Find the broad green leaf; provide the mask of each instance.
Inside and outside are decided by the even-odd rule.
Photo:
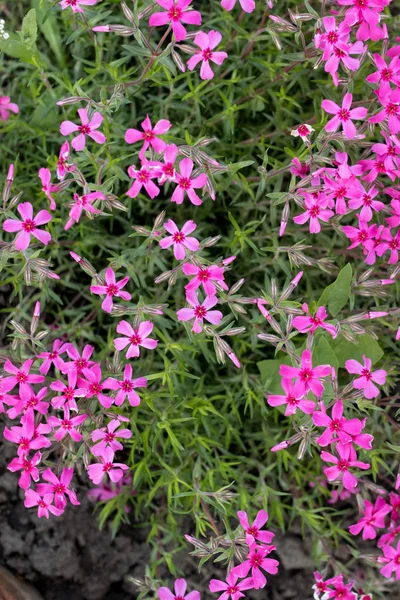
[[[329,312],[334,318],[347,303],[349,299],[351,291],[352,269],[351,265],[347,264],[340,272],[335,282],[327,287],[322,294],[318,302],[318,306],[327,306]]]
[[[326,337],[321,336],[318,341],[314,350],[313,355],[313,366],[318,366],[324,364],[328,364],[332,366],[336,369],[340,366],[336,355],[329,342]]]
[[[365,334],[357,337],[357,343],[350,342],[340,335],[337,339],[329,341],[330,345],[337,358],[339,367],[344,367],[346,360],[354,359],[362,363],[362,356],[364,355],[371,359],[373,364],[379,361],[383,357],[384,353],[376,340],[371,335]]]

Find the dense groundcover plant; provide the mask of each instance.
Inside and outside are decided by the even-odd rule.
[[[226,580],[212,578],[201,585],[212,597],[237,600],[249,590],[263,588],[279,568],[273,534],[298,523],[312,542],[316,569],[314,590],[301,590],[299,597],[351,600],[384,597],[400,577],[400,503],[398,395],[400,316],[398,293],[400,229],[400,44],[396,3],[385,0],[344,0],[295,2],[163,0],[139,2],[112,0],[31,0],[6,8],[0,24],[1,75],[0,112],[2,199],[0,258],[6,304],[3,308],[0,397],[4,439],[16,449],[8,468],[23,492],[25,508],[51,520],[78,508],[88,480],[101,524],[110,523],[115,535],[121,522],[146,525],[154,549],[145,580],[136,582],[145,597],[198,600],[199,592],[188,588],[175,554],[185,548],[203,563],[226,565]],[[168,583],[156,580],[156,566],[165,561],[173,577]]]

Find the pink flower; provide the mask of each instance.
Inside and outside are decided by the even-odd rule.
[[[347,249],[353,249],[361,244],[365,248],[367,247],[367,243],[371,241],[374,237],[377,231],[377,226],[374,224],[370,226],[359,218],[359,227],[349,226],[342,226],[342,230],[345,235],[350,239],[351,243]]]
[[[172,28],[173,33],[177,42],[183,41],[186,38],[187,32],[182,23],[194,25],[201,25],[202,18],[199,12],[188,8],[192,1],[193,0],[156,0],[159,5],[167,12],[158,12],[151,15],[149,21],[149,26],[163,26],[169,23]]]
[[[194,178],[191,177],[194,165],[192,160],[188,158],[184,158],[179,165],[180,173],[176,172],[176,178],[177,186],[174,191],[171,198],[171,202],[175,202],[179,204],[183,203],[185,191],[193,205],[201,205],[202,201],[194,190],[205,186],[207,182],[207,175],[203,173]]]
[[[372,372],[371,373],[372,360],[363,356],[364,365],[362,365],[354,359],[346,360],[345,367],[348,372],[352,374],[357,374],[361,376],[353,381],[353,387],[356,389],[361,389],[368,400],[377,397],[379,394],[379,390],[372,382],[382,385],[386,382],[386,371],[382,369]]]
[[[309,135],[315,130],[309,125],[307,124],[301,124],[296,128],[291,131],[291,135],[294,137],[301,137],[303,141],[308,139]]]
[[[52,220],[52,217],[47,210],[42,210],[37,213],[36,217],[33,217],[33,208],[31,203],[26,202],[18,205],[17,209],[22,218],[22,221],[17,219],[6,219],[3,224],[3,230],[10,232],[19,232],[15,239],[15,246],[17,250],[22,251],[27,249],[30,244],[31,234],[46,246],[51,240],[51,235],[46,231],[42,231],[37,227],[47,223]]]
[[[194,590],[186,595],[187,582],[183,579],[176,579],[174,586],[174,593],[165,587],[158,588],[157,594],[160,600],[200,600],[200,593]]]
[[[103,394],[103,390],[105,387],[105,382],[101,382],[102,374],[99,364],[95,364],[90,368],[84,368],[83,373],[87,379],[79,378],[78,383],[80,387],[76,394],[88,398],[97,397],[101,405],[106,408],[110,408],[113,403],[113,398],[108,397]]]
[[[148,165],[152,167],[156,167],[158,172],[156,177],[159,177],[159,183],[163,183],[166,181],[175,181],[175,177],[176,173],[174,164],[178,153],[178,149],[175,144],[167,145],[164,151],[163,158],[164,162],[154,161],[149,161]]]
[[[358,419],[353,419],[349,420],[343,417],[344,408],[341,400],[337,400],[332,408],[332,419],[326,413],[326,407],[322,401],[320,404],[321,411],[315,411],[312,416],[314,424],[319,427],[326,427],[325,432],[315,442],[323,447],[338,441],[344,444],[352,443],[353,437],[359,435],[362,429],[363,423]]]
[[[61,370],[64,365],[64,361],[60,357],[60,355],[65,353],[70,344],[64,343],[59,339],[55,339],[53,343],[51,352],[43,352],[36,357],[40,359],[44,359],[39,369],[40,373],[46,376],[52,364],[58,369]]]
[[[31,481],[31,477],[36,483],[39,479],[39,471],[37,465],[41,459],[41,452],[36,452],[30,460],[27,456],[22,456],[14,459],[10,462],[7,468],[12,472],[22,471],[18,484],[20,488],[26,490],[30,487]]]
[[[25,384],[30,384],[41,383],[45,380],[44,375],[30,374],[30,370],[34,361],[32,359],[28,359],[19,368],[13,365],[10,360],[7,360],[4,365],[4,370],[12,375],[10,377],[6,377],[2,380],[2,384],[7,386],[7,391],[12,390],[15,386],[19,384],[19,390],[20,394]]]
[[[38,507],[38,518],[46,517],[44,518],[49,519],[49,512],[56,516],[60,516],[63,512],[63,509],[57,508],[52,505],[54,495],[50,493],[51,494],[45,494],[42,496],[37,492],[31,489],[27,489],[25,493],[25,497],[24,506],[27,508]]]
[[[232,569],[231,574],[232,574],[241,578],[245,578],[251,569],[251,578],[253,579],[254,589],[258,589],[262,588],[267,584],[267,580],[261,570],[262,569],[268,573],[273,575],[277,573],[279,564],[277,560],[266,558],[269,553],[275,550],[275,546],[259,546],[255,545],[250,548],[249,553],[245,561]]]
[[[237,514],[241,525],[245,531],[246,539],[246,543],[250,546],[256,543],[256,539],[265,544],[270,544],[275,534],[266,530],[262,531],[261,529],[268,520],[268,514],[265,510],[260,510],[257,515],[251,526],[250,526],[247,513],[243,511],[239,511]]]
[[[377,534],[375,530],[377,528],[385,528],[385,516],[392,511],[391,507],[382,497],[378,497],[374,505],[370,502],[364,499],[365,508],[363,516],[356,524],[349,527],[349,530],[352,535],[357,535],[363,530],[363,540],[371,539],[375,539]]]
[[[253,12],[255,9],[255,1],[253,0],[239,0],[240,5],[243,11],[249,13]],[[221,5],[225,10],[230,11],[233,9],[236,3],[236,0],[222,0]]]
[[[68,163],[68,160],[70,152],[69,142],[65,141],[62,145],[60,149],[59,158],[57,164],[57,175],[58,179],[62,181],[65,177],[66,173],[72,172],[76,169],[76,165]]]
[[[320,327],[324,329],[330,333],[333,338],[335,338],[337,334],[335,326],[324,322],[328,315],[326,309],[322,306],[317,309],[315,316],[311,316],[309,312],[308,306],[305,302],[302,306],[303,311],[309,315],[307,317],[297,316],[293,319],[293,326],[297,329],[302,333],[313,333]]]
[[[137,197],[143,186],[151,199],[152,199],[159,195],[160,190],[156,184],[151,181],[151,180],[160,176],[160,172],[156,169],[152,168],[150,164],[146,162],[144,162],[138,171],[135,166],[132,165],[128,167],[128,175],[135,180],[132,185],[126,193],[126,195],[132,198]]]
[[[89,5],[91,6],[96,4],[98,0],[61,0],[60,4],[63,11],[69,7],[71,7],[71,8],[74,13],[79,13],[77,12],[83,13],[84,11],[85,10],[81,7]]]
[[[8,393],[10,391],[16,386],[11,378],[4,378],[0,375],[0,414],[4,412],[4,404],[10,405],[14,402],[16,398]]]
[[[9,112],[14,112],[12,113],[18,114],[19,112],[19,108],[17,104],[13,103],[10,102],[10,97],[6,96],[0,96],[0,119],[4,121],[8,120],[9,116]]]
[[[39,392],[35,393],[30,386],[26,384],[20,385],[19,398],[12,402],[12,407],[6,412],[11,419],[15,419],[21,412],[25,413],[32,410],[44,415],[48,413],[49,407],[49,403],[43,400],[47,393],[47,387],[42,388]]]
[[[298,177],[305,178],[309,172],[309,164],[305,162],[303,163],[302,164],[298,158],[293,158],[292,162],[292,166],[290,169],[290,173]]]
[[[318,233],[322,230],[319,221],[328,222],[330,218],[334,216],[333,210],[326,209],[329,203],[329,197],[322,195],[316,197],[308,193],[304,192],[304,200],[306,211],[292,219],[297,224],[303,224],[310,220],[310,234]]]
[[[185,223],[180,231],[172,219],[169,219],[163,226],[166,231],[172,235],[162,239],[159,243],[162,249],[165,249],[173,245],[174,255],[177,260],[183,260],[186,256],[185,248],[195,253],[199,248],[199,241],[193,237],[188,237],[188,234],[192,233],[196,229],[197,225],[191,220]]]
[[[4,428],[3,436],[10,442],[18,444],[18,448],[17,453],[19,457],[26,456],[32,450],[39,450],[44,447],[51,447],[51,442],[43,435],[43,427],[46,428],[46,425],[39,426],[35,430],[34,417],[34,411],[28,410],[21,419],[21,426],[15,426],[10,429],[7,427]],[[52,430],[49,428],[48,434]]]
[[[118,431],[115,430],[122,424],[118,419],[113,419],[108,423],[106,428],[94,430],[91,434],[91,438],[93,442],[98,442],[90,449],[94,456],[98,456],[102,455],[105,448],[110,447],[113,452],[123,449],[123,445],[115,438],[120,438],[127,439],[131,438],[132,434],[130,430],[125,428]]]
[[[177,311],[178,321],[188,321],[194,319],[192,330],[195,333],[201,333],[204,319],[213,324],[218,325],[223,317],[222,311],[214,310],[209,310],[212,308],[219,302],[216,296],[206,296],[206,298],[201,305],[195,292],[188,292],[186,296],[187,302],[194,308],[183,308]]]
[[[342,103],[342,107],[340,107],[335,103],[329,100],[323,100],[321,106],[327,113],[335,115],[325,126],[325,130],[328,132],[335,132],[342,125],[344,134],[347,139],[354,138],[357,134],[356,128],[353,123],[352,119],[358,120],[363,119],[367,116],[368,108],[361,107],[353,109],[350,109],[352,102],[352,94],[348,93],[344,97]]]
[[[322,576],[319,572],[315,572],[313,573],[316,583],[312,586],[314,590],[314,598],[320,598],[321,595],[324,594],[329,591],[328,586],[335,582],[337,578],[333,578],[325,580],[323,580]]]
[[[211,579],[209,583],[209,589],[211,593],[220,592],[224,592],[219,596],[218,600],[227,600],[231,597],[232,600],[238,600],[246,595],[241,592],[254,588],[253,578],[247,578],[237,583],[239,577],[235,575],[231,571],[226,578],[226,582],[219,580]]]
[[[147,387],[148,381],[147,379],[143,377],[132,379],[132,367],[130,364],[126,364],[124,369],[123,380],[121,381],[111,377],[104,381],[104,387],[113,390],[119,390],[116,396],[114,403],[117,407],[121,406],[127,397],[129,404],[133,407],[140,405],[140,397],[134,390],[139,387]]]
[[[68,434],[75,442],[79,442],[83,439],[82,435],[76,428],[86,420],[87,416],[86,414],[79,415],[75,417],[70,418],[70,411],[68,405],[63,406],[64,415],[63,419],[53,416],[48,417],[48,424],[53,428],[59,427],[58,428],[54,436],[57,441],[62,440]]]
[[[185,263],[182,267],[182,271],[187,276],[196,275],[185,287],[186,293],[196,291],[202,284],[206,295],[212,296],[216,295],[217,289],[213,282],[213,281],[217,282],[219,286],[228,291],[228,287],[224,280],[224,268],[213,265],[202,268],[190,263]]]
[[[328,590],[326,596],[323,597],[327,600],[357,600],[357,593],[351,592],[354,582],[350,581],[347,585],[343,583],[343,577],[344,576],[340,575],[332,580],[331,585],[336,589],[332,590]]]
[[[325,467],[324,472],[329,482],[335,481],[341,479],[345,488],[350,491],[357,486],[357,479],[349,470],[350,467],[354,467],[365,470],[369,469],[370,465],[359,461],[353,458],[354,455],[356,457],[355,453],[351,448],[351,443],[344,446],[336,446],[339,456],[339,457],[333,455],[325,451],[321,451],[321,459],[326,462],[330,463],[334,463],[335,466],[331,467]]]
[[[337,87],[339,83],[337,72],[340,64],[342,62],[345,68],[350,71],[357,71],[360,65],[360,60],[352,57],[351,55],[358,55],[364,52],[365,48],[361,41],[358,41],[352,44],[345,43],[344,41],[339,40],[333,46],[331,55],[327,59],[324,70],[331,75],[334,85]]]
[[[42,479],[49,483],[43,483],[37,484],[36,489],[39,495],[54,494],[54,503],[57,509],[64,510],[67,504],[66,494],[73,505],[81,505],[77,498],[75,491],[69,487],[74,473],[74,469],[65,467],[62,472],[59,478],[54,474],[50,468],[47,468],[42,474]]]
[[[67,406],[72,410],[78,412],[78,407],[76,403],[75,398],[78,394],[78,390],[76,389],[77,379],[77,370],[71,370],[67,372],[68,384],[67,386],[63,381],[59,380],[55,381],[50,384],[50,388],[55,391],[61,392],[61,395],[53,398],[51,402],[52,406],[57,409],[62,408],[65,403],[67,403]]]
[[[112,482],[118,482],[123,476],[123,471],[128,470],[128,466],[121,463],[114,463],[114,453],[111,448],[107,447],[105,449],[100,457],[101,462],[89,465],[88,468],[88,474],[93,483],[97,485],[102,481],[103,477],[107,474]]]
[[[65,363],[61,369],[63,373],[67,373],[70,371],[75,371],[77,375],[80,375],[84,370],[89,368],[96,363],[89,360],[94,350],[94,347],[90,345],[85,345],[82,352],[82,357],[76,348],[70,343],[67,349],[67,353],[72,362]]]
[[[294,378],[299,380],[300,384],[300,392],[306,393],[309,390],[315,394],[315,396],[320,397],[324,391],[324,387],[319,378],[327,377],[331,373],[331,369],[330,365],[323,365],[312,368],[312,356],[310,350],[304,350],[301,359],[301,368],[284,365],[280,366],[279,374],[286,379],[290,379]]]
[[[112,268],[107,268],[105,274],[105,281],[106,285],[94,285],[90,286],[90,290],[92,293],[106,296],[102,303],[102,309],[106,312],[111,313],[113,306],[113,297],[119,298],[119,297],[127,301],[131,300],[131,294],[125,291],[121,291],[125,286],[129,280],[129,277],[125,277],[118,282],[116,282],[115,274]]]
[[[105,195],[101,192],[92,192],[79,196],[76,192],[73,197],[74,203],[69,213],[69,217],[70,217],[65,226],[64,229],[67,230],[73,225],[79,221],[82,215],[82,211],[93,214],[101,214],[101,211],[92,206],[92,202],[99,200],[104,200],[106,199]]]
[[[106,137],[100,132],[96,131],[101,125],[103,121],[103,118],[101,114],[97,112],[94,113],[90,121],[88,115],[87,110],[82,108],[83,109],[78,109],[78,113],[81,120],[81,125],[77,125],[70,121],[65,121],[61,123],[60,129],[60,133],[65,136],[78,131],[80,132],[77,137],[72,140],[71,145],[76,151],[80,151],[84,149],[86,144],[86,134],[98,144],[104,144],[106,141]]]
[[[399,89],[392,91],[389,85],[380,89],[377,94],[379,101],[384,108],[381,111],[369,118],[369,123],[379,123],[387,119],[387,123],[391,134],[395,135],[400,132],[400,96]]]
[[[51,171],[47,168],[40,168],[39,171],[39,177],[42,183],[42,190],[50,202],[50,210],[56,210],[56,204],[54,199],[51,193],[59,191],[59,186],[51,183]]]
[[[139,154],[140,158],[144,159],[144,153],[150,146],[158,153],[163,153],[167,146],[167,144],[157,136],[164,134],[170,129],[171,123],[167,120],[163,119],[157,122],[153,129],[149,116],[147,115],[145,120],[141,124],[143,130],[142,132],[136,129],[128,129],[125,134],[125,142],[129,144],[135,143],[141,140],[144,142]]]
[[[379,571],[384,577],[389,578],[394,570],[396,580],[400,580],[400,540],[396,548],[388,545],[383,546],[382,550],[384,556],[378,558],[378,562],[383,563],[388,563]]]
[[[373,60],[378,70],[371,74],[366,77],[366,81],[372,83],[376,84],[380,82],[387,83],[392,83],[396,86],[400,86],[400,60],[398,56],[393,57],[388,67],[384,58],[378,53],[373,53]]]
[[[222,37],[220,33],[211,29],[208,34],[201,31],[197,34],[194,40],[194,44],[200,48],[200,51],[197,51],[195,55],[190,58],[187,63],[189,70],[193,70],[197,65],[198,63],[202,61],[200,72],[200,77],[204,80],[209,80],[213,78],[214,74],[209,63],[211,61],[220,66],[229,55],[225,52],[213,52],[215,47],[220,44]]]
[[[373,217],[373,211],[379,212],[386,207],[384,203],[373,199],[381,192],[374,186],[367,191],[360,185],[358,189],[354,190],[352,197],[349,201],[349,208],[354,209],[362,208],[359,215],[360,221],[369,222]]]
[[[312,414],[315,408],[315,403],[307,399],[303,399],[304,395],[303,385],[298,380],[293,386],[291,379],[282,379],[281,385],[287,395],[270,395],[266,398],[269,405],[274,407],[286,404],[285,416],[289,416],[295,414],[298,408],[303,412],[307,414]]]
[[[117,332],[127,337],[113,339],[116,350],[120,351],[124,349],[129,345],[126,355],[127,359],[134,357],[139,357],[140,353],[140,346],[149,349],[155,349],[158,343],[158,340],[148,338],[153,329],[154,325],[149,321],[140,322],[138,329],[135,330],[127,321],[123,320],[117,324]]]
[[[384,36],[384,30],[378,26],[380,18],[379,13],[383,10],[387,3],[386,0],[371,0],[359,2],[360,0],[338,0],[339,5],[344,6],[351,6],[352,8],[347,9],[345,17],[345,23],[351,26],[359,25],[356,35],[358,40],[366,40],[371,39],[375,41],[382,39]]]

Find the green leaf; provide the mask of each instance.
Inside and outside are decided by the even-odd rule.
[[[339,367],[339,362],[337,357],[329,342],[326,337],[321,336],[318,341],[314,350],[313,355],[313,366],[318,366],[324,364],[328,364],[332,366],[336,369]]]
[[[344,367],[346,360],[354,359],[362,363],[362,356],[364,355],[371,359],[373,364],[379,361],[383,357],[384,353],[376,340],[368,334],[365,334],[357,337],[357,343],[353,343],[347,340],[342,336],[330,341],[329,343],[338,361],[338,367]]]
[[[21,40],[27,48],[32,48],[36,41],[37,37],[37,26],[36,11],[33,7],[27,14],[24,18],[22,25],[22,29],[20,33]]]
[[[351,291],[352,269],[351,265],[347,264],[340,272],[335,282],[327,287],[322,294],[318,302],[319,306],[323,305],[327,306],[329,312],[334,318],[347,303],[349,299]]]

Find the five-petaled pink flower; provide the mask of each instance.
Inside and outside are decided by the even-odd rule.
[[[64,361],[60,357],[60,355],[66,352],[69,346],[69,343],[63,343],[61,339],[57,339],[53,341],[52,350],[49,352],[43,352],[38,355],[37,354],[37,358],[44,359],[40,366],[39,370],[42,375],[47,375],[48,372],[52,364],[61,371],[64,365]]]
[[[92,6],[96,4],[98,0],[61,0],[60,4],[62,9],[63,10],[64,10],[70,7],[74,13],[83,13],[84,11],[83,6]]]
[[[78,374],[76,370],[71,370],[67,372],[68,385],[61,380],[57,380],[50,384],[50,388],[55,391],[61,392],[61,396],[56,396],[52,399],[51,403],[54,408],[59,409],[66,403],[71,410],[78,412],[78,407],[74,398],[79,395],[78,393],[78,389],[76,389],[77,379]]]
[[[349,527],[349,530],[352,535],[357,535],[363,530],[363,540],[371,539],[375,539],[377,534],[376,529],[385,527],[385,516],[391,512],[392,508],[385,500],[383,497],[378,497],[374,505],[367,500],[364,500],[365,507],[363,517],[355,524]]]
[[[60,129],[60,133],[65,136],[75,132],[79,131],[78,136],[73,139],[71,143],[72,147],[77,151],[80,151],[84,149],[86,144],[86,134],[98,144],[103,144],[106,142],[106,138],[103,133],[96,131],[101,125],[103,121],[103,117],[100,113],[95,112],[90,120],[86,109],[82,108],[83,109],[78,109],[78,113],[81,120],[81,125],[78,125],[70,121],[65,121],[61,123]]]
[[[161,172],[148,163],[143,162],[141,168],[139,169],[132,165],[128,167],[128,175],[135,181],[126,193],[126,195],[132,198],[136,198],[143,187],[152,199],[159,195],[160,191],[159,187],[154,183],[151,180],[160,176]]]
[[[322,365],[312,368],[312,355],[309,349],[303,351],[301,359],[301,367],[294,367],[286,365],[281,365],[280,367],[279,374],[286,379],[290,379],[294,378],[299,380],[300,384],[300,391],[305,393],[309,390],[319,397],[323,395],[324,387],[319,378],[327,377],[331,373],[331,369],[330,365]]]
[[[254,586],[253,580],[251,577],[244,579],[238,583],[237,581],[239,577],[235,575],[231,571],[226,578],[226,582],[219,580],[211,579],[209,585],[209,589],[212,593],[219,592],[223,592],[218,598],[218,600],[230,600],[228,599],[237,600],[245,596],[242,592],[253,588]]]
[[[207,176],[204,172],[194,178],[191,177],[194,165],[192,160],[188,158],[184,158],[179,165],[180,172],[176,172],[176,180],[177,186],[174,191],[171,198],[171,202],[175,202],[180,205],[183,201],[186,192],[193,205],[201,205],[202,201],[194,190],[196,189],[203,188],[207,182]]]
[[[166,587],[160,587],[157,592],[157,594],[160,600],[200,600],[200,593],[194,590],[187,594],[186,595],[187,583],[183,578],[181,579],[176,579],[174,585],[174,593]]]
[[[353,120],[361,120],[366,117],[368,110],[367,108],[363,107],[352,109],[350,108],[352,103],[352,94],[348,93],[343,97],[342,108],[332,101],[328,100],[323,100],[321,106],[327,113],[335,115],[325,126],[325,130],[328,132],[335,132],[342,126],[345,137],[348,139],[354,138],[357,134],[356,128],[352,121]]]
[[[293,326],[297,329],[302,333],[314,333],[319,326],[329,332],[334,339],[337,334],[336,328],[334,325],[324,322],[328,315],[326,310],[324,306],[320,306],[313,317],[309,312],[308,306],[305,302],[302,306],[302,310],[309,315],[307,316],[296,316],[293,320]]]
[[[372,372],[371,373],[372,360],[364,356],[363,357],[364,364],[363,365],[353,359],[347,360],[345,366],[348,372],[352,374],[357,374],[361,376],[353,381],[353,388],[363,390],[364,394],[367,399],[371,399],[377,397],[379,394],[379,389],[375,386],[373,382],[382,385],[386,383],[386,371],[382,369]]]
[[[36,489],[39,494],[54,494],[54,503],[56,507],[63,510],[67,504],[67,500],[65,496],[67,495],[72,505],[81,505],[77,498],[75,491],[69,487],[74,473],[74,469],[65,467],[58,478],[49,467],[42,474],[42,479],[49,483],[43,483],[37,484]]]
[[[140,398],[134,388],[147,387],[148,381],[145,377],[140,377],[132,380],[132,367],[129,363],[125,365],[122,381],[111,377],[104,381],[104,387],[113,390],[119,390],[115,398],[114,404],[118,407],[122,405],[126,397],[128,397],[129,404],[134,407],[140,405]]]
[[[330,201],[329,197],[323,194],[314,196],[306,192],[303,192],[306,211],[293,218],[293,221],[297,224],[303,224],[310,220],[310,233],[314,234],[321,232],[321,227],[319,221],[328,222],[330,218],[334,216],[334,212],[327,208]]]
[[[103,391],[106,387],[104,382],[101,381],[102,377],[101,369],[99,364],[95,363],[91,368],[87,368],[82,371],[86,379],[79,378],[78,383],[80,387],[76,395],[80,395],[88,398],[97,397],[101,405],[106,408],[110,408],[113,403],[113,399],[104,395]]]
[[[356,455],[350,444],[336,446],[339,456],[339,457],[333,455],[325,451],[321,451],[321,459],[325,462],[334,463],[334,466],[324,468],[324,472],[329,482],[335,481],[341,479],[345,488],[351,491],[357,486],[357,479],[349,470],[350,467],[355,467],[364,470],[369,469],[370,465],[366,463],[356,460]]]
[[[18,114],[19,112],[19,108],[17,104],[10,102],[10,97],[6,96],[0,96],[0,119],[4,121],[8,120],[9,116],[9,112],[14,112],[12,113]]]
[[[249,547],[256,543],[256,539],[265,544],[270,544],[275,534],[266,530],[260,530],[268,520],[268,514],[265,510],[260,510],[252,524],[250,526],[247,514],[245,511],[238,511],[237,515],[241,525],[245,531],[246,542]]]
[[[27,489],[25,493],[25,497],[24,506],[27,508],[38,507],[38,518],[46,517],[44,518],[49,519],[49,512],[56,516],[60,516],[63,512],[63,509],[55,507],[52,503],[54,496],[52,493],[46,493],[41,496],[38,492],[31,489]]]
[[[54,435],[55,439],[58,441],[62,440],[68,434],[75,442],[79,442],[83,439],[82,435],[76,428],[86,420],[87,416],[86,414],[78,415],[74,417],[70,418],[70,410],[68,406],[64,404],[63,409],[64,413],[63,418],[52,416],[48,417],[48,424],[53,428],[58,428]]]
[[[229,290],[224,280],[224,268],[214,265],[199,267],[190,263],[185,263],[182,267],[183,273],[187,276],[195,275],[185,287],[186,293],[187,293],[197,290],[202,284],[206,295],[212,296],[216,295],[217,289],[214,283],[214,281],[225,290]]]
[[[169,219],[164,225],[164,229],[171,235],[161,239],[159,243],[161,248],[165,249],[173,245],[174,255],[177,260],[183,260],[186,256],[185,248],[195,253],[199,248],[199,241],[193,237],[189,237],[187,236],[196,229],[197,225],[191,220],[185,223],[181,230],[179,230],[176,224],[172,219]]]
[[[15,246],[17,250],[22,251],[27,249],[30,243],[32,235],[45,245],[48,245],[51,240],[51,235],[47,231],[43,231],[37,228],[47,223],[52,220],[51,214],[46,210],[42,210],[37,213],[36,217],[33,216],[33,208],[31,203],[27,202],[18,205],[17,209],[23,220],[15,219],[6,219],[3,224],[3,230],[10,232],[18,232],[15,241]]]
[[[158,153],[162,153],[166,148],[168,144],[157,136],[167,133],[171,126],[171,124],[168,120],[162,119],[156,123],[155,127],[152,127],[151,121],[148,115],[147,115],[145,120],[141,124],[143,131],[131,128],[126,131],[125,138],[126,143],[131,144],[135,143],[141,140],[143,141],[143,145],[140,151],[139,155],[142,159],[144,157],[144,153],[150,146]]]
[[[267,546],[252,545],[249,549],[249,553],[245,561],[232,569],[231,573],[241,578],[246,577],[250,570],[252,579],[253,579],[254,589],[258,589],[262,588],[266,585],[267,580],[261,569],[270,574],[276,574],[278,571],[279,562],[274,559],[267,558],[267,555],[277,548],[273,545]]]
[[[149,26],[163,26],[169,23],[177,41],[182,41],[186,38],[187,32],[182,23],[194,25],[201,25],[202,18],[200,12],[191,9],[189,6],[193,0],[156,0],[157,4],[164,8],[166,12],[157,12],[151,15],[149,21]]]
[[[109,313],[111,313],[113,306],[113,297],[120,298],[127,301],[131,300],[131,294],[122,290],[129,280],[128,276],[125,277],[118,282],[116,280],[115,274],[112,268],[106,268],[105,277],[105,285],[94,285],[90,286],[90,290],[92,293],[106,296],[101,305],[103,310]]]
[[[19,414],[34,410],[43,415],[47,414],[49,409],[49,403],[43,400],[47,393],[47,387],[42,388],[36,394],[28,384],[22,383],[19,390],[19,398],[11,402],[12,408],[8,409],[7,414],[11,419],[15,419]]]
[[[51,183],[51,171],[47,168],[40,168],[38,174],[42,184],[42,190],[50,202],[50,210],[56,210],[56,204],[54,199],[52,193],[59,191],[59,185]]]
[[[253,0],[239,0],[240,5],[243,11],[249,13],[253,12],[255,9],[255,1]],[[230,11],[233,9],[236,3],[236,0],[222,0],[221,5],[225,10]]]
[[[93,214],[101,214],[101,211],[94,207],[92,203],[97,200],[105,200],[106,198],[102,192],[96,191],[94,192],[90,192],[81,196],[79,194],[75,193],[73,197],[74,203],[69,213],[69,217],[70,217],[65,226],[64,229],[67,230],[73,225],[79,221],[82,215],[82,211]]]
[[[338,441],[343,444],[350,444],[353,440],[353,436],[359,435],[364,424],[358,419],[347,419],[343,417],[344,409],[342,400],[337,400],[332,408],[332,418],[327,415],[325,406],[323,402],[320,403],[321,411],[315,411],[312,416],[314,424],[319,427],[325,427],[326,429],[321,436],[317,438],[316,443],[323,447]]]
[[[121,423],[118,419],[113,419],[107,424],[106,428],[94,430],[91,434],[91,438],[93,442],[98,442],[90,449],[94,456],[98,456],[102,455],[105,449],[109,446],[113,452],[123,449],[123,445],[115,439],[118,438],[128,439],[132,436],[132,432],[126,428],[117,430]]]
[[[84,370],[89,368],[96,363],[93,361],[89,360],[94,350],[94,347],[88,344],[84,346],[81,356],[76,348],[70,343],[67,349],[67,353],[72,362],[65,362],[64,365],[61,369],[63,373],[67,373],[71,371],[75,371],[77,375],[81,375]]]
[[[57,175],[58,179],[62,181],[65,177],[66,173],[72,172],[76,169],[76,165],[68,162],[70,151],[69,142],[65,141],[62,145],[60,149],[59,156],[57,163]]]
[[[52,429],[48,426],[42,423],[35,429],[34,416],[34,412],[28,409],[21,419],[21,426],[16,426],[9,428],[5,427],[3,432],[4,438],[13,443],[18,444],[18,448],[17,453],[19,457],[26,456],[32,450],[39,450],[45,447],[51,447],[51,441],[42,434],[46,432],[49,433]]]
[[[140,353],[140,346],[149,349],[155,349],[158,343],[158,341],[154,339],[148,338],[153,329],[154,325],[149,321],[140,322],[138,329],[135,330],[127,321],[123,320],[117,324],[117,332],[127,337],[115,338],[114,340],[114,345],[117,350],[121,351],[129,345],[126,355],[126,358],[139,357]]]
[[[118,482],[123,476],[123,471],[128,470],[128,466],[122,463],[114,463],[114,453],[112,449],[107,446],[100,457],[101,462],[89,465],[88,468],[88,473],[89,477],[95,485],[100,483],[105,475],[108,475],[112,482]]]
[[[215,76],[210,66],[210,61],[211,61],[220,66],[229,55],[225,52],[213,52],[214,48],[220,44],[222,37],[220,33],[211,29],[208,34],[201,31],[195,37],[194,42],[200,49],[196,54],[189,59],[187,63],[189,70],[193,70],[198,63],[202,61],[200,72],[200,77],[204,80],[210,80]]]
[[[192,330],[195,333],[201,333],[204,319],[213,324],[218,325],[223,317],[222,311],[214,310],[209,310],[212,308],[219,302],[216,296],[206,296],[205,300],[201,304],[195,292],[188,292],[186,296],[186,300],[193,308],[183,308],[177,311],[178,321],[185,321],[194,320]]]
[[[12,472],[22,471],[18,484],[22,489],[26,490],[30,487],[31,481],[31,477],[36,483],[39,479],[39,471],[37,467],[41,459],[41,454],[38,450],[30,460],[27,456],[22,456],[14,459],[10,462],[7,468]]]
[[[299,380],[293,384],[291,379],[282,379],[281,385],[286,395],[268,395],[267,400],[269,405],[274,407],[286,404],[285,416],[289,416],[295,414],[298,409],[307,414],[312,414],[315,408],[315,402],[304,398],[304,387]]]
[[[384,555],[378,558],[378,562],[383,563],[388,563],[379,571],[384,577],[389,578],[394,570],[396,580],[400,580],[400,541],[398,541],[397,548],[387,545],[383,546],[382,550]]]
[[[28,384],[42,383],[45,379],[43,375],[31,374],[30,370],[34,361],[32,359],[28,359],[18,368],[8,359],[4,364],[4,370],[12,375],[9,377],[5,377],[2,381],[3,385],[6,384],[8,391],[12,390],[16,385],[19,385],[19,392],[20,394],[24,386],[29,387]]]

